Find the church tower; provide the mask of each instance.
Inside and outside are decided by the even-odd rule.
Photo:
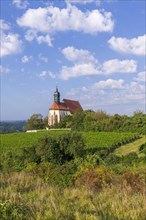
[[[60,104],[60,94],[58,90],[58,87],[56,87],[56,91],[54,93],[54,102],[57,102],[55,103]]]

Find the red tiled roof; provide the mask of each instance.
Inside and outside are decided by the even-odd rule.
[[[58,104],[55,102],[53,104],[50,109],[51,110],[59,110],[70,111],[72,115],[73,114],[78,110],[81,109],[79,110],[83,110],[79,102],[77,101],[65,99],[62,100],[64,101]]]
[[[65,103],[61,103],[57,104],[58,103],[54,102],[50,109],[51,110],[63,110],[68,111],[69,110],[66,105]]]
[[[79,102],[77,101],[65,99],[63,99],[63,101],[66,105],[71,113],[72,114],[73,114],[78,110],[83,110]]]

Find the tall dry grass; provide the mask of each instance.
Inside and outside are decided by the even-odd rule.
[[[80,186],[72,188],[60,189],[56,187],[51,187],[47,184],[42,181],[42,179],[34,177],[29,174],[23,173],[16,173],[6,174],[2,173],[0,179],[1,188],[0,199],[1,200],[0,207],[0,219],[3,220],[35,220],[103,220],[146,220],[146,199],[145,188],[139,192],[134,192],[128,184],[127,186],[127,182],[122,182],[122,188],[120,184],[112,185],[108,185],[104,187],[101,191],[92,190],[86,187]]]

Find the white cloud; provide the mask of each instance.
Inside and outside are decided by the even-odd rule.
[[[51,48],[52,44],[52,39],[48,34],[44,36],[42,35],[36,36],[36,39],[39,44],[43,43],[47,43],[49,47],[50,46]]]
[[[103,74],[108,74],[117,73],[115,72],[120,73],[128,73],[135,72],[137,67],[137,65],[136,61],[132,60],[124,60],[112,59],[114,60],[109,60],[104,62],[102,65],[102,70]]]
[[[131,105],[138,106],[143,108],[145,103],[145,86],[143,85],[139,82],[135,82],[133,81],[127,84],[124,80],[120,79],[119,80],[107,79],[108,80],[96,82],[92,85],[87,86],[83,86],[80,88],[71,88],[67,93],[67,94],[71,99],[80,100],[81,103],[84,109],[90,109],[90,108],[95,110],[100,109],[109,109],[114,108],[118,108],[120,109],[120,106],[126,105],[125,109],[126,108]],[[122,115],[124,112],[123,106],[120,111]],[[133,113],[134,109],[132,109]]]
[[[4,20],[0,19],[0,27],[1,31],[8,30],[10,30],[10,25],[6,23],[5,22]]]
[[[101,11],[97,9],[96,10],[88,11],[84,12],[80,10],[75,6],[68,4],[66,8],[61,9],[57,7],[50,6],[45,8],[40,7],[36,9],[28,9],[21,17],[17,19],[17,24],[22,27],[28,28],[28,29],[25,36],[27,40],[31,40],[35,39],[40,43],[45,42],[50,46],[52,46],[52,40],[51,36],[57,32],[74,31],[82,32],[90,34],[96,34],[99,32],[110,32],[113,30],[114,26],[114,22],[112,18],[112,14],[113,13],[102,10]]]
[[[98,74],[105,75],[117,73],[129,73],[136,72],[137,66],[137,65],[136,61],[132,60],[122,60],[114,59],[106,61],[102,63],[99,63],[98,61],[89,51],[81,49],[82,50],[77,49],[73,47],[67,47],[62,50],[62,52],[66,58],[74,63],[74,65],[70,67],[64,66],[62,68],[59,75],[63,80],[66,80],[73,77],[85,76],[100,75]]]
[[[96,64],[97,63],[98,63],[97,59],[87,50],[80,49],[80,50],[73,47],[66,47],[68,48],[64,48],[62,51],[63,54],[66,58],[67,59],[70,61],[80,63],[87,63],[91,62]]]
[[[137,75],[137,77],[133,78],[137,81],[146,82],[146,72],[144,71],[143,72],[139,72]]]
[[[0,55],[1,57],[13,54],[19,53],[22,49],[22,41],[19,39],[19,35],[15,33],[7,32],[10,30],[10,26],[2,20],[0,21],[1,27],[1,34],[0,38],[1,44],[1,51]]]
[[[42,62],[48,63],[48,58],[44,56],[41,54],[39,54],[39,60],[44,61]]]
[[[124,80],[121,79],[117,80],[109,79],[105,81],[100,81],[94,84],[93,88],[95,89],[99,89],[103,90],[108,89],[123,89],[124,87]]]
[[[37,76],[42,79],[43,79],[47,77],[48,76],[54,79],[56,78],[56,76],[53,72],[49,71],[43,71]]]
[[[66,80],[70,78],[84,76],[97,75],[99,73],[98,69],[96,69],[95,65],[94,65],[91,63],[85,63],[81,64],[75,64],[75,65],[71,67],[63,66],[61,71],[60,72],[60,78],[63,78],[61,79]]]
[[[56,77],[56,76],[53,72],[49,71],[48,70],[48,75],[53,79],[57,78]]]
[[[144,36],[138,36],[140,37],[130,39],[124,38],[118,37],[120,38],[112,37],[108,42],[109,44],[112,49],[119,52],[127,54],[140,55],[145,55],[146,53],[146,35],[142,35]]]
[[[33,30],[28,30],[25,35],[25,39],[28,41],[31,41],[37,38],[37,31]]]
[[[27,63],[31,61],[33,58],[32,56],[25,56],[27,55],[23,56],[21,60],[23,63]]]
[[[0,74],[3,74],[11,72],[10,71],[10,69],[1,65],[0,66]]]
[[[45,76],[46,78],[47,72],[47,71],[42,71],[38,76],[43,79]]]
[[[12,2],[17,8],[22,9],[26,9],[29,4],[27,0],[13,0]]]
[[[35,39],[39,44],[43,43],[47,43],[48,45],[48,46],[52,47],[52,39],[49,34],[43,35],[39,35],[36,30],[28,30],[25,35],[25,39],[29,41],[33,41]]]

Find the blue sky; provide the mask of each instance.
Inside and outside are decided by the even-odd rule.
[[[0,65],[1,77],[1,120],[19,120],[28,119],[33,113],[41,113],[44,117],[47,116],[49,108],[52,104],[53,100],[53,93],[57,84],[62,98],[78,100],[84,109],[103,110],[110,114],[125,114],[132,115],[134,111],[141,110],[145,113],[145,89],[146,73],[145,53],[146,49],[145,10],[145,1],[141,0],[134,1],[106,0],[102,1],[88,0],[64,0],[52,1],[42,0],[38,1],[30,0],[1,0],[1,61]]]

